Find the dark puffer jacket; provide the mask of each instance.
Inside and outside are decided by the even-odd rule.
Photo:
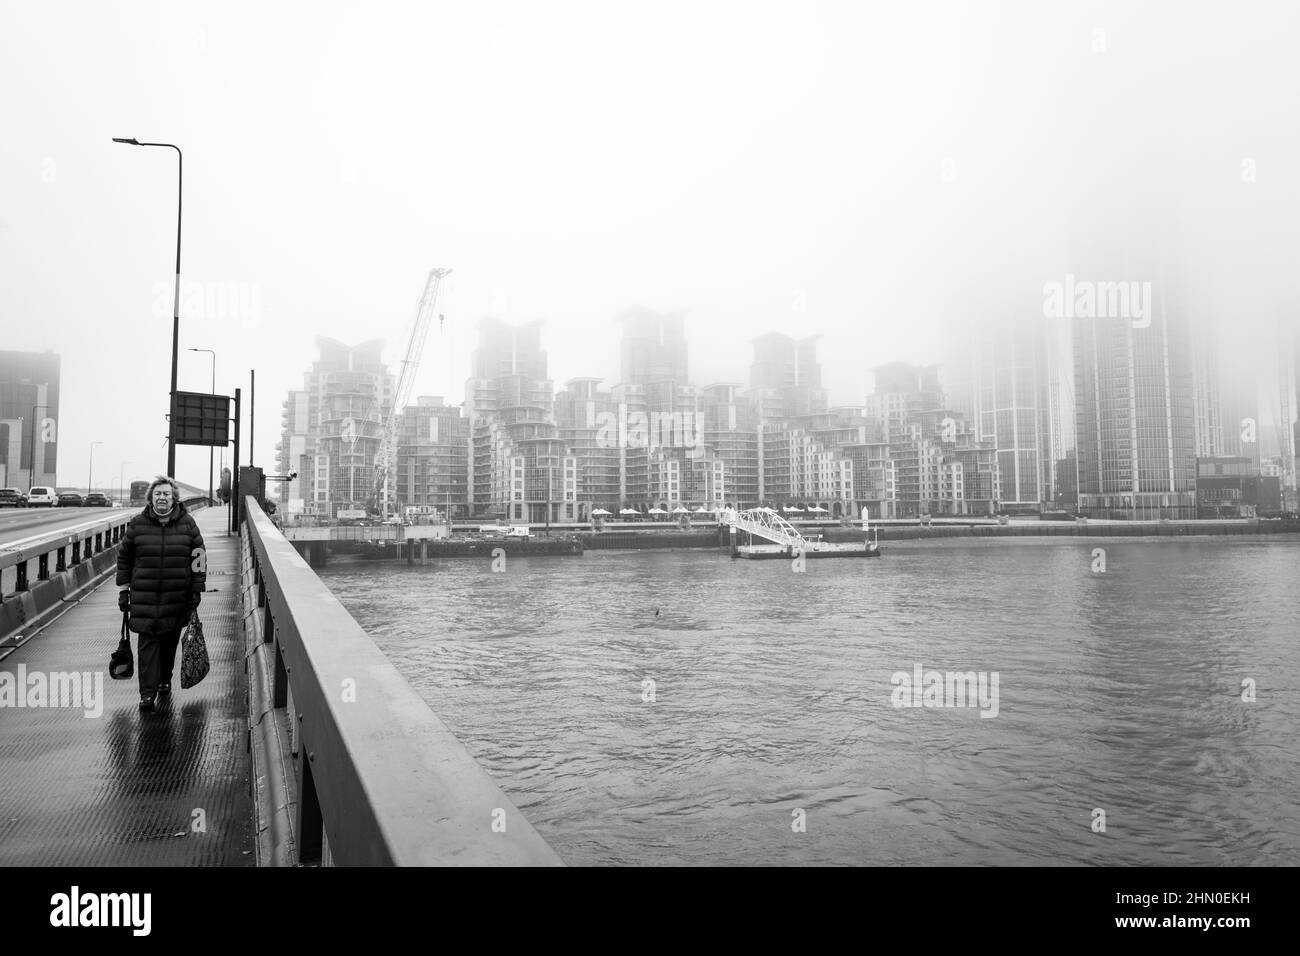
[[[130,585],[130,630],[137,633],[163,633],[181,628],[188,622],[190,609],[206,589],[206,551],[199,527],[179,501],[164,524],[149,505],[129,522],[118,553],[116,582],[119,587]]]

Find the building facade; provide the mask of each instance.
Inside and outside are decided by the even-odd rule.
[[[304,377],[304,390],[291,393],[283,406],[279,466],[300,473],[286,500],[302,499],[302,513],[328,518],[337,517],[340,511],[356,513],[374,507],[377,483],[376,458],[381,445],[383,417],[393,402],[395,381],[381,357],[383,340],[371,340],[352,346],[327,337],[316,338],[319,357]]]
[[[60,356],[52,351],[40,352],[0,351],[0,487],[14,487],[24,491],[35,485],[55,486],[57,481],[59,424]]]
[[[1126,318],[1075,319],[1073,327],[1075,365],[1079,511],[1086,516],[1102,518],[1195,518],[1195,422],[1189,341],[1185,320],[1159,302],[1146,327],[1138,327]]]
[[[297,477],[280,483],[279,498],[285,514],[299,514],[304,512],[313,482],[315,467],[316,438],[311,429],[310,394],[304,390],[291,390],[282,405],[281,422],[281,438],[276,447],[278,465],[281,475],[296,473]]]
[[[538,320],[514,327],[496,319],[484,319],[478,324],[480,343],[472,357],[472,374],[466,383],[468,515],[476,518],[502,520],[556,520],[557,506],[571,503],[576,516],[576,473],[570,488],[566,474],[568,455],[554,420],[553,383],[547,376],[547,357],[542,347]]]
[[[447,406],[442,396],[421,396],[402,412],[395,451],[395,505],[398,513],[438,514],[456,519],[470,517],[466,505],[468,500],[469,423],[458,406]]]
[[[1010,513],[1036,513],[1052,506],[1060,481],[1056,467],[1065,450],[1073,446],[1072,436],[1061,434],[1073,425],[1062,423],[1063,376],[1054,327],[1039,319],[1033,321],[990,322],[960,338],[960,346],[945,368],[944,380],[948,406],[972,424],[975,442],[990,443],[996,449],[1003,510]]]

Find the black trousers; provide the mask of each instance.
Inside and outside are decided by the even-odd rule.
[[[170,683],[183,627],[172,631],[138,635],[138,652],[137,669],[140,693],[142,697],[156,695],[160,683]]]

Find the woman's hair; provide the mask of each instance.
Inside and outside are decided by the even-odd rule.
[[[162,484],[166,484],[170,486],[172,491],[174,500],[179,502],[179,490],[175,480],[170,477],[161,475],[152,480],[146,495],[146,501],[152,503],[152,496],[156,488]]]

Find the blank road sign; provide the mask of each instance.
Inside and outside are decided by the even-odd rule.
[[[226,446],[229,440],[230,397],[221,395],[178,391],[175,396],[177,404],[175,430],[176,444],[215,446]]]

